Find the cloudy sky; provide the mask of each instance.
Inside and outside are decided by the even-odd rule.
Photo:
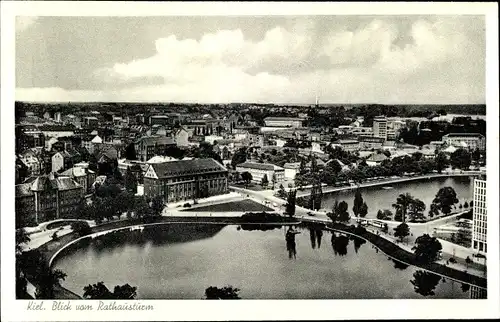
[[[41,101],[151,101],[216,103],[235,102],[314,103],[317,94],[322,103],[423,103],[436,104],[485,103],[485,20],[479,16],[348,16],[199,17],[16,17],[16,100]]]

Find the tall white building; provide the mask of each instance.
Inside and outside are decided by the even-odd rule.
[[[481,253],[487,253],[487,214],[486,191],[486,180],[479,179],[475,179],[473,187],[473,220],[472,243],[472,248],[477,251]]]
[[[373,123],[373,136],[376,137],[384,138],[384,140],[387,140],[387,118],[384,116],[378,116],[374,118]]]

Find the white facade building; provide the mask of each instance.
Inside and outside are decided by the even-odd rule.
[[[379,116],[374,118],[373,123],[373,136],[381,138],[387,139],[387,118],[384,116]]]
[[[241,173],[245,172],[249,172],[252,176],[252,182],[259,183],[259,185],[266,174],[269,184],[272,184],[273,175],[275,175],[275,183],[280,183],[284,180],[285,176],[285,172],[284,168],[272,164],[249,162],[238,164],[235,170]]]
[[[481,253],[487,253],[487,214],[486,191],[486,180],[475,179],[473,187],[473,220],[472,243],[472,248],[477,251]]]

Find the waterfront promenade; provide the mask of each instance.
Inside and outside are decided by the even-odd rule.
[[[436,178],[456,177],[473,176],[485,175],[485,172],[477,171],[460,171],[458,172],[449,172],[440,174],[436,173],[414,176],[407,176],[396,178],[392,177],[374,181],[366,182],[354,185],[348,186],[337,187],[327,186],[322,189],[323,194],[343,191],[376,186],[387,185],[404,182],[422,180]],[[297,191],[297,198],[305,197],[310,195],[311,191]]]

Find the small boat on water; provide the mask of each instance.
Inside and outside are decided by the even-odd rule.
[[[383,186],[382,189],[386,190],[390,190],[394,188],[391,186]]]

